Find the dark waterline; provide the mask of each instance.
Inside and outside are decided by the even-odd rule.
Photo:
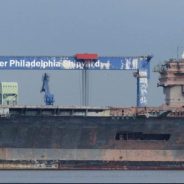
[[[38,182],[36,183],[42,182],[53,183],[51,182],[59,183],[66,182],[64,183],[74,182],[72,183],[101,182],[111,183],[115,182],[117,183],[124,182],[139,182],[143,183],[152,182],[165,182],[169,183],[182,182],[184,181],[184,171],[0,171],[0,182],[18,182],[16,183],[31,182],[31,183]]]

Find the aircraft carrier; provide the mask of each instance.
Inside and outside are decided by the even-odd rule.
[[[184,169],[184,74],[184,59],[176,60],[172,59],[154,69],[161,74],[157,85],[163,87],[165,96],[165,103],[157,107],[132,107],[128,108],[106,107],[64,106],[34,106],[2,105],[0,108],[0,169],[74,169]]]

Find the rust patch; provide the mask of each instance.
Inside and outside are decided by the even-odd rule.
[[[98,132],[94,129],[92,129],[89,133],[89,141],[90,145],[95,145],[96,143],[96,132]]]

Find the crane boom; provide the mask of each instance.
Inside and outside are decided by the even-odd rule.
[[[40,92],[44,92],[45,93],[44,96],[44,101],[46,105],[53,105],[54,103],[54,95],[50,93],[49,86],[49,76],[46,72],[45,74],[44,72],[43,79],[42,78],[43,82],[42,87]]]

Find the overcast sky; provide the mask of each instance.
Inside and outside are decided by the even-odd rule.
[[[184,44],[184,17],[183,13],[184,5],[184,0],[0,0],[0,55],[4,55],[8,56],[15,55],[54,55],[52,56],[72,55],[85,52],[97,53],[102,56],[132,56],[153,54],[154,56],[151,62],[152,68],[157,64],[162,62],[177,55],[176,49],[179,45],[179,54],[181,54]],[[90,72],[90,105],[107,106],[134,106],[136,103],[136,80],[133,76],[132,71],[97,71],[95,72]],[[50,75],[50,87],[55,96],[56,104],[65,105],[79,105],[81,102],[81,72],[71,71],[47,71]],[[43,94],[39,94],[42,82],[41,78],[44,71],[1,71],[0,78],[1,81],[17,81],[19,85],[19,103],[35,105],[43,104]],[[149,92],[148,105],[159,105],[164,102],[164,97],[162,92],[162,88],[157,88],[157,80],[159,75],[152,72],[149,87]]]

